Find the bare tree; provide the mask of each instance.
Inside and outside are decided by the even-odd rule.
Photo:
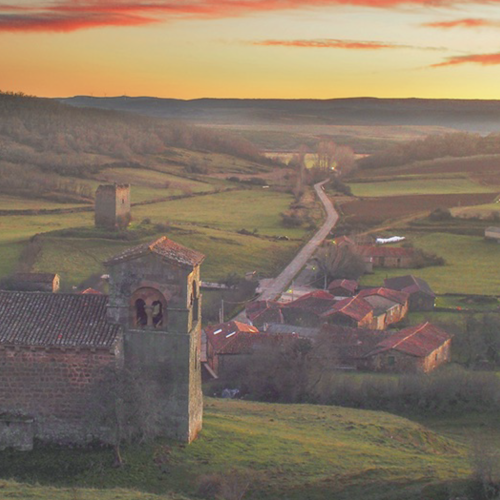
[[[159,373],[154,373],[117,367],[107,371],[90,396],[87,415],[88,419],[87,425],[91,433],[100,437],[105,433],[105,440],[110,442],[113,447],[115,456],[114,463],[116,467],[123,465],[123,461],[121,453],[121,444],[132,442],[146,442],[161,434],[165,420],[166,412]]]
[[[334,279],[358,279],[364,273],[365,265],[362,257],[353,251],[349,246],[345,245],[340,247],[334,243],[329,243],[319,248],[316,254],[315,258],[318,268],[317,279],[323,279],[325,289],[328,283]]]

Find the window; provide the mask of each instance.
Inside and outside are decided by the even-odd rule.
[[[147,320],[146,305],[143,299],[137,299],[135,303],[135,325],[138,326],[146,326],[147,324]]]
[[[394,366],[395,364],[395,357],[393,356],[388,356],[387,361],[388,366]]]
[[[154,328],[166,330],[167,324],[167,303],[163,295],[157,289],[145,287],[136,290],[131,299],[130,324],[139,328]]]

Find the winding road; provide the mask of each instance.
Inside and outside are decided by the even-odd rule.
[[[324,240],[335,226],[339,218],[338,214],[335,210],[331,201],[325,193],[322,186],[328,182],[328,179],[314,185],[315,191],[323,205],[327,216],[322,226],[280,274],[266,285],[264,290],[260,295],[259,300],[273,300],[284,292],[286,288],[305,265],[312,256],[317,248]]]

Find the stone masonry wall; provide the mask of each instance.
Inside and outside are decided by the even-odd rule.
[[[66,428],[66,433],[70,433],[71,422],[81,422],[85,413],[90,391],[94,383],[102,377],[106,368],[115,365],[115,354],[106,350],[100,350],[93,352],[89,350],[68,350],[52,349],[2,348],[0,352],[0,409],[4,411],[19,412],[34,417],[37,429],[37,437],[56,438],[59,436],[52,436],[53,431],[57,433]],[[63,422],[67,425],[54,425],[56,421]]]

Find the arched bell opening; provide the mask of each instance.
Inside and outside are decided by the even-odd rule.
[[[167,302],[162,293],[153,288],[145,287],[139,289],[132,295],[131,302],[131,309],[130,320],[132,325],[136,328],[152,328],[166,330],[167,324],[167,312],[168,314]]]

